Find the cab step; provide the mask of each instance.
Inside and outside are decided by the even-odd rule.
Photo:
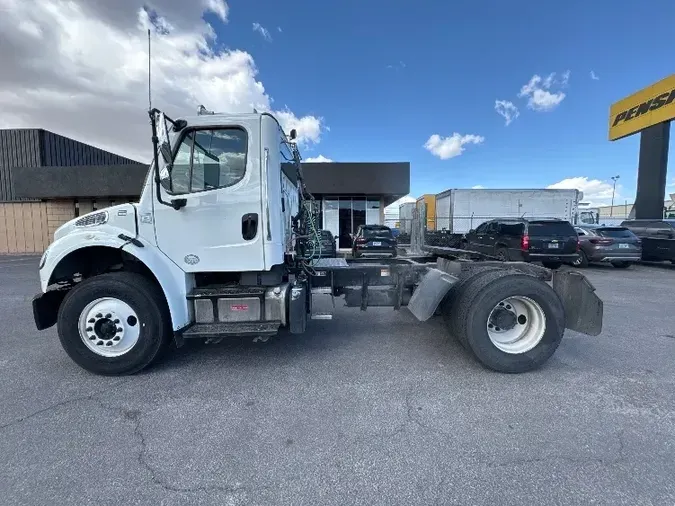
[[[259,321],[257,322],[228,322],[206,323],[196,323],[191,326],[182,333],[183,338],[209,338],[232,337],[263,337],[276,335],[281,325],[281,321]]]
[[[264,297],[266,289],[266,287],[256,286],[248,286],[214,285],[207,287],[195,288],[187,295],[187,299],[191,300],[221,298]]]

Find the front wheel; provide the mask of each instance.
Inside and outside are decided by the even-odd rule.
[[[167,307],[162,293],[158,286],[140,274],[124,272],[104,274],[87,279],[75,286],[66,296],[59,310],[57,329],[62,346],[71,359],[86,370],[102,375],[123,375],[137,372],[149,365],[159,354],[168,342],[171,334],[171,325]]]
[[[522,274],[506,274],[502,271],[494,271],[481,276],[468,285],[460,297],[453,317],[456,331],[481,363],[493,370],[505,373],[522,373],[538,368],[552,356],[562,339],[565,327],[564,308],[559,297],[548,284],[534,277]]]

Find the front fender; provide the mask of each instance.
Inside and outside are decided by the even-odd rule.
[[[72,232],[62,237],[51,244],[46,252],[44,264],[40,270],[41,291],[46,292],[53,274],[58,265],[66,256],[75,251],[89,247],[101,246],[119,249],[133,256],[146,266],[154,275],[161,287],[168,305],[172,321],[173,330],[177,330],[189,324],[191,320],[186,297],[187,293],[192,287],[191,278],[156,247],[140,237],[135,238],[137,242],[143,246],[138,246],[121,239],[116,235],[126,232],[121,229],[117,230],[113,227],[109,227],[105,230],[91,230],[79,232]]]
[[[105,229],[89,230],[85,229],[71,232],[63,236],[51,243],[43,255],[39,272],[42,292],[46,292],[55,269],[64,258],[71,253],[76,250],[88,247],[97,246],[108,247],[118,249],[122,247],[126,242],[118,237],[118,234],[126,232],[120,229],[116,234],[112,226]]]

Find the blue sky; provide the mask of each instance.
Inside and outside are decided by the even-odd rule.
[[[615,142],[607,141],[608,108],[612,102],[673,73],[672,32],[675,26],[675,1],[659,0],[645,2],[573,1],[566,2],[474,0],[470,2],[423,0],[415,2],[401,0],[339,1],[298,0],[292,3],[257,0],[230,0],[229,24],[213,22],[221,45],[246,50],[255,58],[260,77],[277,108],[285,104],[299,115],[311,114],[322,116],[330,130],[324,133],[320,143],[302,153],[306,158],[321,155],[337,161],[409,161],[411,165],[411,194],[434,193],[450,187],[542,187],[574,176],[607,181],[614,175],[621,175],[622,197],[634,196],[639,138],[635,136]],[[565,98],[550,111],[540,112],[528,108],[528,99],[517,95],[536,73],[544,79],[555,71],[557,84],[548,88],[551,93],[565,92]],[[484,137],[481,144],[466,144],[463,154],[442,161],[423,147],[432,134],[449,137],[454,133]],[[504,118],[495,112],[495,100],[512,101],[520,115],[506,127]],[[251,27],[256,22],[269,31],[269,41]],[[567,87],[561,87],[563,72],[570,71]]]

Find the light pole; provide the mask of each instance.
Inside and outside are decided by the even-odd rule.
[[[616,185],[617,181],[620,177],[621,176],[617,175],[610,178],[613,180],[613,188],[611,204],[610,211],[610,217],[614,216],[613,215],[613,209],[615,193]]]

